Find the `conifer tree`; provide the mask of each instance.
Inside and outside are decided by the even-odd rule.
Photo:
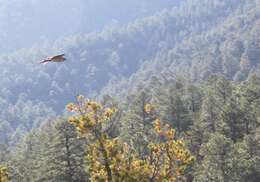
[[[85,140],[78,137],[75,128],[69,123],[65,120],[62,119],[56,123],[53,127],[52,131],[53,133],[48,140],[49,140],[45,145],[43,156],[42,167],[45,168],[43,172],[46,175],[42,175],[42,177],[39,181],[68,182],[85,182],[87,178],[85,171],[85,163],[84,159],[85,153]]]
[[[260,157],[259,159],[260,153],[260,145],[259,140],[260,142],[260,138],[259,131],[260,133],[260,128],[257,128],[255,133],[245,136],[243,141],[239,143],[236,144],[234,150],[232,154],[232,173],[231,175],[234,181],[244,182],[245,181],[255,182],[259,181],[260,175]]]
[[[208,142],[203,144],[200,152],[203,157],[203,159],[200,165],[196,168],[194,181],[197,182],[220,181],[218,182],[229,182],[230,180],[231,168],[229,164],[230,162],[229,160],[231,156],[230,152],[233,148],[233,144],[231,140],[220,134],[212,134],[209,141]]]
[[[105,108],[98,103],[88,100],[83,97],[79,97],[76,104],[70,104],[67,106],[69,110],[78,113],[69,119],[69,122],[73,124],[78,130],[80,135],[84,136],[90,141],[88,144],[87,163],[91,181],[106,181],[110,182],[115,181],[139,181],[143,182],[168,181],[173,181],[185,180],[183,174],[188,165],[192,163],[194,159],[184,145],[183,141],[174,139],[175,131],[168,126],[170,125],[162,125],[159,119],[155,120],[153,123],[154,131],[159,136],[157,142],[149,142],[147,155],[141,156],[132,151],[128,144],[123,142],[117,137],[111,138],[106,131],[107,124],[111,121],[116,110],[115,108]],[[145,105],[144,111],[148,113],[152,110],[150,105]]]
[[[156,99],[157,103],[155,104],[158,106],[162,120],[166,122],[176,129],[178,133],[177,135],[184,131],[187,131],[188,128],[191,123],[191,115],[189,111],[188,105],[185,103],[184,96],[184,92],[182,83],[175,83],[177,84],[167,86],[166,88],[162,86],[162,89],[158,95],[157,93],[158,97]],[[195,101],[193,99],[192,103],[195,111]]]
[[[151,102],[151,95],[150,97],[147,93],[143,91],[133,96],[133,100],[132,101],[128,107],[128,111],[122,119],[123,120],[123,124],[121,132],[122,136],[126,142],[128,142],[140,155],[144,155],[147,153],[149,140],[151,138],[155,135],[152,131],[153,125],[152,123],[156,117],[155,116],[156,114],[154,110],[154,107]]]

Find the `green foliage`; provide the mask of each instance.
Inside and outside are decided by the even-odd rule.
[[[40,130],[37,130],[27,136],[23,142],[19,144],[15,151],[11,155],[11,160],[7,162],[10,167],[11,171],[11,176],[12,180],[22,182],[46,181],[65,182],[71,182],[75,181],[80,182],[85,182],[87,176],[84,170],[85,168],[84,156],[85,154],[85,142],[80,138],[78,138],[76,131],[72,125],[65,120],[60,120],[54,124],[48,123],[45,127]]]
[[[108,154],[112,157],[132,156],[139,162],[131,167],[134,179],[139,179],[149,173],[151,168],[144,163],[151,152],[151,140],[155,147],[165,141],[164,136],[174,136],[174,140],[184,140],[192,153],[196,158],[195,164],[183,171],[183,178],[187,180],[202,181],[257,181],[259,174],[259,110],[259,77],[253,76],[245,82],[237,84],[220,77],[214,76],[207,83],[199,84],[191,84],[185,81],[159,86],[155,84],[152,91],[146,90],[134,93],[124,103],[122,99],[118,104],[113,98],[107,96],[102,99],[102,106],[98,103],[84,100],[89,104],[82,103],[83,96],[79,96],[76,105],[68,105],[68,109],[75,112],[79,112],[79,116],[70,120],[84,135],[79,137],[76,129],[66,121],[62,120],[54,123],[46,123],[39,129],[33,132],[8,155],[8,145],[2,145],[1,161],[9,168],[11,180],[20,181],[83,181],[90,179],[89,176],[103,177],[107,174],[100,155],[100,143],[92,142],[100,136],[108,150]],[[122,171],[115,168],[111,168],[121,179]],[[176,133],[167,129],[171,126],[176,126]],[[155,118],[161,118],[164,124],[158,122],[154,123]],[[83,160],[86,154],[90,157],[87,161]],[[96,136],[93,132],[95,128],[99,130]],[[125,166],[125,160],[121,160],[120,165]],[[127,149],[123,147],[124,142],[128,144]],[[86,133],[90,133],[90,137],[84,137]],[[83,171],[88,168],[88,175]],[[97,165],[95,160],[101,160]],[[115,167],[117,163],[110,163]],[[114,150],[122,152],[113,153]],[[87,117],[80,115],[85,113]],[[117,111],[112,108],[118,107]],[[99,122],[96,127],[97,118]]]
[[[122,119],[123,122],[122,127],[120,133],[122,134],[121,137],[123,137],[125,142],[126,142],[131,145],[130,146],[136,150],[139,155],[146,155],[147,153],[148,148],[147,147],[149,142],[154,136],[154,132],[150,132],[153,127],[153,122],[156,118],[156,112],[152,109],[151,96],[146,93],[148,92],[142,91],[141,92],[136,94],[136,95],[131,96],[132,101],[128,104],[128,111],[124,116]],[[149,104],[151,108],[150,107],[149,112],[147,112],[147,104]]]
[[[202,145],[200,153],[203,157],[203,160],[198,168],[197,173],[196,171],[194,181],[202,181],[200,182],[207,181],[220,181],[218,182],[230,181],[231,175],[230,171],[232,167],[229,165],[229,161],[231,157],[231,153],[229,152],[233,149],[232,141],[224,136],[219,134],[215,134],[210,138],[208,142]]]
[[[156,106],[157,104],[163,121],[164,121],[171,125],[171,126],[176,128],[178,134],[184,131],[187,131],[191,123],[191,113],[189,112],[189,105],[186,103],[184,89],[181,84],[177,82],[175,85],[170,85],[166,87],[162,87],[158,94],[157,95],[156,99],[157,101]],[[196,104],[197,100],[194,99],[195,95],[192,95],[191,105],[190,107],[195,111],[197,108]]]
[[[125,26],[114,28],[108,28],[99,33],[84,33],[57,40],[53,43],[43,43],[30,49],[25,49],[0,56],[0,93],[2,108],[0,114],[1,122],[5,126],[0,125],[0,130],[6,130],[11,131],[3,133],[3,138],[10,138],[9,134],[13,136],[14,145],[26,133],[33,128],[37,128],[46,119],[45,114],[52,118],[56,114],[61,114],[65,105],[79,93],[83,93],[90,96],[96,96],[100,93],[116,96],[120,99],[128,93],[134,92],[148,83],[156,82],[163,85],[173,81],[176,76],[180,75],[194,81],[199,82],[206,79],[212,74],[224,74],[227,78],[241,81],[246,80],[248,76],[259,71],[259,65],[257,61],[259,46],[258,15],[260,7],[256,0],[249,1],[241,0],[216,1],[204,0],[200,1],[186,0],[181,3],[180,7],[173,7],[147,18],[139,19]],[[45,67],[34,64],[47,55],[60,51],[67,53],[68,61],[63,64],[52,64]],[[160,8],[154,4],[175,4],[175,1],[151,2],[146,1],[147,7],[153,7]],[[114,5],[128,7],[125,3],[109,3]],[[10,3],[10,6],[19,6],[22,2]],[[59,8],[59,3],[47,1]],[[131,4],[136,4],[137,1],[126,1]],[[90,11],[84,11],[87,15]]]
[[[105,108],[98,103],[88,100],[81,96],[79,96],[76,103],[68,105],[68,109],[73,112],[77,112],[69,120],[77,129],[80,135],[85,136],[88,141],[87,159],[88,169],[91,181],[140,181],[144,182],[167,181],[178,181],[184,179],[183,174],[188,166],[194,161],[194,157],[190,153],[185,147],[184,143],[180,140],[174,139],[175,131],[169,127],[169,125],[162,126],[160,120],[158,119],[153,122],[154,129],[160,139],[154,143],[150,137],[147,145],[148,151],[146,154],[141,153],[139,155],[131,151],[131,149],[127,143],[122,143],[119,138],[110,138],[106,128],[113,120],[114,114],[117,112],[115,108]],[[152,113],[153,107],[149,104],[145,104],[143,108],[140,108],[146,113]],[[144,93],[141,93],[141,97],[143,99]],[[141,145],[139,143],[135,142],[137,145]]]
[[[108,94],[114,97],[105,97],[103,105],[109,108],[114,107],[113,99],[117,102],[116,106],[119,110],[115,123],[106,126],[108,139],[119,136],[120,141],[128,143],[135,154],[140,155],[139,162],[144,160],[151,151],[149,147],[150,141],[158,139],[152,122],[157,117],[177,130],[174,140],[184,140],[192,153],[197,159],[194,166],[186,169],[185,173],[187,181],[256,181],[260,178],[259,159],[260,89],[259,66],[259,47],[260,43],[259,16],[260,5],[258,0],[187,0],[178,8],[168,9],[148,18],[140,19],[121,28],[106,29],[99,33],[75,35],[65,39],[58,40],[53,44],[46,44],[0,56],[0,151],[0,162],[7,167],[12,181],[24,182],[45,181],[84,181],[89,179],[83,168],[91,168],[82,158],[85,154],[85,139],[79,138],[75,129],[65,121],[52,121],[56,114],[61,114],[65,104],[79,92],[87,95],[101,97]],[[48,54],[62,50],[68,54],[68,61],[58,65],[36,66],[34,62]],[[141,162],[136,169],[137,179],[145,173]],[[88,151],[95,156],[93,151]]]
[[[43,155],[43,162],[42,166],[44,166],[42,173],[46,174],[41,180],[57,182],[85,182],[87,176],[84,170],[85,168],[85,163],[84,159],[85,153],[85,147],[84,149],[85,142],[83,139],[78,137],[75,128],[65,120],[61,120],[55,124],[54,129],[54,134],[50,140],[47,144],[48,149],[45,149]]]

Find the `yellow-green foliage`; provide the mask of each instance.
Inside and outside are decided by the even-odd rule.
[[[1,167],[0,165],[0,182],[8,182],[9,181],[8,178],[8,172],[6,167]]]
[[[193,162],[194,158],[186,148],[181,140],[174,139],[175,131],[167,125],[162,125],[160,120],[156,120],[154,123],[154,129],[158,135],[162,142],[154,143],[149,143],[149,153],[142,159],[134,152],[130,148],[127,144],[122,142],[119,138],[110,138],[106,132],[106,127],[113,118],[114,114],[118,111],[114,108],[105,108],[98,103],[86,99],[82,96],[79,96],[75,104],[72,103],[67,106],[68,110],[76,113],[68,121],[73,124],[78,130],[80,135],[83,135],[90,141],[88,146],[86,159],[88,164],[88,171],[92,181],[123,181],[130,182],[138,181],[142,182],[155,181],[175,181],[178,179],[182,178],[185,168]],[[150,113],[151,107],[147,106],[146,110]]]

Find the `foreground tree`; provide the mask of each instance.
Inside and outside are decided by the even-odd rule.
[[[0,166],[0,182],[8,182],[9,180],[7,169],[8,168],[4,167]]]
[[[183,175],[186,167],[192,163],[194,159],[186,148],[181,140],[175,140],[175,131],[168,126],[170,125],[163,126],[159,120],[157,120],[153,123],[154,129],[158,136],[157,142],[151,142],[149,145],[149,151],[147,155],[141,158],[125,143],[124,143],[117,137],[112,138],[107,133],[107,129],[109,125],[113,120],[113,116],[118,111],[114,108],[103,108],[100,104],[88,100],[81,96],[79,96],[76,104],[68,104],[68,110],[76,112],[75,116],[71,117],[69,121],[76,127],[80,134],[86,137],[88,141],[87,163],[91,181],[152,181],[176,181],[184,178]]]

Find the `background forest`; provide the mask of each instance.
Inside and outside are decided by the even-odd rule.
[[[103,0],[49,1],[30,0],[25,2],[14,0],[10,1],[0,0],[0,80],[0,164],[7,167],[11,181],[26,182],[56,182],[87,181],[91,179],[90,165],[85,159],[89,152],[87,146],[91,140],[79,135],[77,129],[68,120],[73,114],[67,111],[66,105],[71,102],[75,102],[78,95],[82,94],[106,107],[117,108],[116,116],[110,118],[111,122],[106,127],[107,137],[111,139],[118,138],[124,142],[143,160],[147,154],[149,143],[166,140],[155,138],[153,130],[153,122],[157,119],[175,129],[174,141],[183,141],[195,160],[183,170],[179,181],[254,182],[260,180],[260,13],[260,0],[160,0],[128,0],[123,3],[118,0]],[[65,53],[68,59],[63,63],[42,65],[38,62],[47,55]]]

